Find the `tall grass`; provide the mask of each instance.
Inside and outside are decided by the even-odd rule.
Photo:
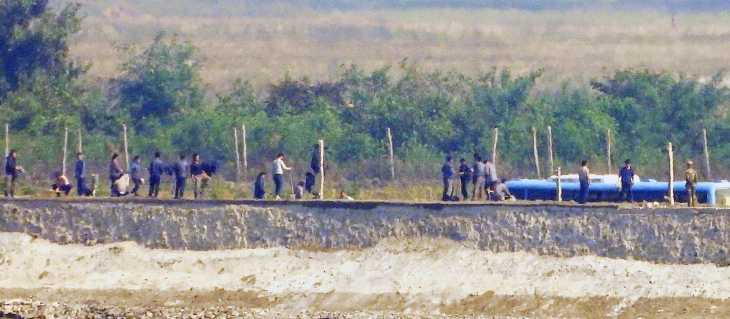
[[[549,82],[558,86],[563,79],[586,80],[617,68],[638,67],[676,70],[699,75],[709,75],[727,66],[725,54],[730,48],[730,14],[683,13],[679,15],[677,29],[671,27],[671,14],[658,11],[625,12],[621,11],[594,11],[528,12],[513,10],[418,9],[414,10],[309,12],[305,15],[266,17],[225,16],[221,17],[202,17],[180,12],[178,17],[157,12],[146,6],[140,6],[141,10],[119,16],[110,16],[106,6],[92,12],[85,22],[82,33],[72,47],[72,54],[79,59],[92,62],[91,76],[103,78],[114,77],[118,72],[118,64],[126,58],[114,50],[114,45],[123,42],[147,42],[160,30],[177,33],[201,48],[200,52],[205,58],[203,78],[214,91],[226,90],[234,78],[246,78],[261,90],[267,84],[281,79],[286,72],[295,77],[307,75],[316,80],[330,77],[341,64],[355,63],[367,69],[406,59],[421,61],[426,69],[453,69],[466,74],[473,74],[495,66],[510,68],[518,72],[545,68],[554,79]]]

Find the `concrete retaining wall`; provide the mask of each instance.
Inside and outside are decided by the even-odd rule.
[[[520,251],[555,256],[595,255],[675,264],[711,263],[726,267],[729,263],[728,252],[730,245],[730,211],[710,209],[691,210],[687,209],[620,209],[614,206],[522,205],[424,204],[342,202],[207,202],[99,201],[20,200],[16,201],[0,201],[0,231],[28,233],[61,244],[75,243],[92,244],[125,241],[134,241],[151,248],[203,250],[281,246],[317,250],[371,247],[384,238],[431,237],[447,238],[495,252]]]

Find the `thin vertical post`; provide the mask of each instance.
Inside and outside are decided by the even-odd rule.
[[[83,143],[81,129],[78,129],[78,145],[77,149],[78,153],[82,153],[83,151]]]
[[[128,149],[127,131],[127,127],[126,124],[123,124],[123,138],[124,146],[125,158],[127,169],[128,172],[130,169],[130,165]]]
[[[539,157],[537,145],[537,132],[535,128],[536,127],[532,127],[533,147],[534,157],[536,170],[538,178],[539,179],[541,179],[540,167],[539,162]]]
[[[499,132],[499,128],[495,126],[494,131],[493,143],[492,154],[492,163],[496,165],[497,163],[497,151]]]
[[[7,158],[9,155],[9,147],[10,143],[9,130],[9,124],[6,124],[5,127],[5,157]]]
[[[674,181],[674,169],[673,146],[671,142],[670,143],[669,141],[667,151],[668,149],[669,165],[669,195],[670,205],[674,206],[675,202],[674,191],[673,187]]]
[[[241,178],[241,165],[239,149],[239,144],[237,128],[234,127],[233,129],[235,148],[236,166],[236,170],[237,174],[236,177],[236,181],[240,182]]]
[[[706,162],[705,163],[706,167],[706,171],[708,180],[712,181],[713,179],[712,178],[710,165],[709,152],[707,134],[706,129],[703,129],[704,152]]]
[[[562,177],[561,167],[558,167],[557,170],[557,198],[558,202],[562,202],[562,186],[561,175]]]
[[[323,140],[319,140],[318,142],[320,150],[320,181],[320,191],[319,193],[320,199],[324,200],[324,191],[325,175],[324,170],[325,172],[324,165],[324,142]]]
[[[607,148],[607,173],[611,173],[612,171],[611,151],[611,131],[612,130],[608,129],[606,134]]]
[[[389,146],[389,152],[391,168],[391,174],[392,180],[395,180],[395,167],[394,169],[395,164],[394,159],[393,142],[393,138],[392,133],[390,128],[387,128],[386,130]]]
[[[68,128],[66,127],[64,131],[64,138],[63,151],[62,166],[62,170],[61,174],[65,176],[66,175],[67,161],[67,157],[68,137]]]
[[[549,153],[550,169],[551,175],[555,172],[554,164],[553,145],[552,129],[551,126],[548,126],[548,149]]]
[[[242,131],[241,136],[242,134],[243,152],[243,170],[246,171],[248,170],[247,153],[247,136],[246,129],[245,125],[242,125]]]

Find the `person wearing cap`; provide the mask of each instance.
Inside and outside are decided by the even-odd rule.
[[[697,172],[693,168],[693,160],[689,160],[685,163],[687,164],[687,168],[685,172],[686,186],[688,198],[688,207],[695,207],[697,203],[696,193],[697,179]]]
[[[451,201],[453,197],[454,191],[454,181],[453,179],[455,175],[455,171],[453,163],[453,158],[447,155],[446,160],[442,168],[443,178],[443,184],[444,186],[442,198],[443,201]]]
[[[618,173],[621,185],[620,198],[624,198],[625,197],[627,202],[633,202],[633,197],[632,188],[634,181],[635,172],[629,159],[625,160],[625,165]]]

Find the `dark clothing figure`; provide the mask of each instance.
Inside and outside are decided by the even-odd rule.
[[[199,162],[194,162],[189,165],[190,174],[193,175],[200,175],[204,173],[203,165]]]
[[[265,175],[259,174],[256,179],[254,187],[254,198],[257,199],[261,200],[265,199]]]
[[[122,170],[120,169],[116,160],[112,160],[109,165],[109,176],[111,187],[111,196],[114,197],[118,197],[122,195],[120,193],[115,182],[122,176]]]
[[[15,177],[19,176],[18,175],[17,164],[17,158],[11,155],[6,158],[6,162],[5,171],[6,175],[11,175]]]
[[[587,202],[589,190],[590,183],[590,173],[588,167],[584,165],[578,173],[579,177],[580,186],[579,199],[579,204],[584,204]]]
[[[311,161],[310,166],[314,174],[319,174],[321,170],[321,158],[320,149],[318,145],[317,146],[313,152]]]
[[[184,160],[179,160],[174,164],[173,168],[173,172],[175,179],[176,183],[175,184],[174,199],[181,199],[184,197],[184,193],[186,185],[186,181],[188,173],[189,168],[188,163]]]
[[[695,207],[697,204],[696,190],[697,182],[697,173],[692,167],[692,162],[688,160],[688,167],[685,172],[686,185],[688,200],[688,207]]]
[[[316,180],[315,175],[309,172],[307,172],[305,176],[305,189],[308,193],[312,194],[313,192],[313,188],[316,182]]]
[[[454,166],[451,161],[447,161],[442,168],[444,189],[443,190],[442,200],[449,201],[453,200],[454,188]]]
[[[138,192],[140,187],[142,183],[142,169],[141,165],[137,161],[133,161],[130,168],[130,176],[134,185],[134,186],[131,192],[134,196],[138,196]]]
[[[53,191],[57,193],[57,197],[58,195],[60,198],[61,193],[63,193],[67,196],[68,196],[73,187],[68,181],[68,180],[65,176],[61,175],[59,176],[58,176],[54,182],[51,187]]]
[[[86,187],[86,162],[82,159],[77,161],[75,168],[75,172],[74,176],[77,182],[77,196],[84,196],[88,193]]]
[[[155,158],[151,163],[149,169],[150,176],[149,185],[149,192],[148,196],[151,197],[157,198],[158,196],[161,180],[162,175],[165,173],[165,169],[163,161],[159,158]]]
[[[15,156],[11,153],[6,159],[5,174],[6,172],[6,181],[5,196],[15,197],[14,196],[16,185],[16,181],[19,175],[19,170],[17,164],[17,160]]]
[[[635,175],[635,171],[630,166],[626,166],[621,169],[619,173],[619,177],[621,184],[620,198],[626,198],[626,201],[633,202],[633,192],[632,194],[633,180]]]
[[[284,184],[285,183],[285,179],[283,174],[274,174],[273,179],[275,186],[275,195],[278,196],[282,193]]]
[[[461,193],[464,200],[468,200],[468,190],[467,186],[471,180],[472,176],[472,170],[469,166],[468,164],[464,163],[459,167],[459,172],[461,188]]]
[[[73,185],[72,184],[68,184],[59,186],[57,184],[53,184],[52,186],[52,190],[58,192],[58,194],[63,193],[67,196],[68,196],[73,187]]]

